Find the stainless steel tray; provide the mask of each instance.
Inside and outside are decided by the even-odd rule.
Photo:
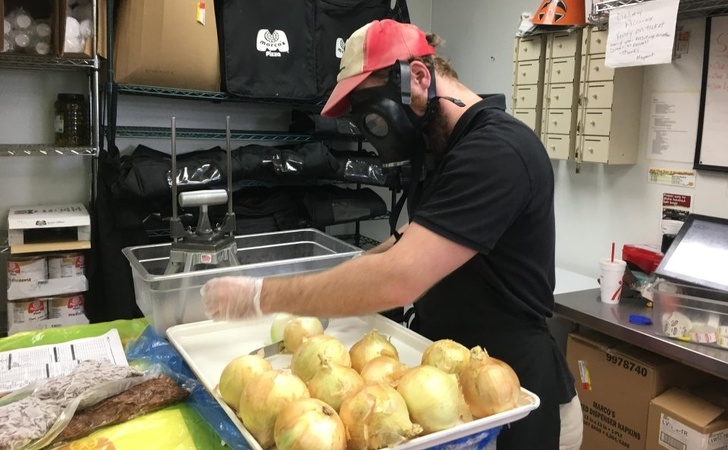
[[[217,387],[221,372],[229,361],[238,356],[270,343],[270,332],[273,316],[267,316],[255,321],[241,322],[217,322],[207,321],[173,326],[167,330],[167,337],[203,384],[238,427],[253,450],[263,449],[245,428],[232,409],[227,406],[220,396]],[[367,316],[332,319],[326,333],[336,337],[349,348],[373,328],[390,337],[399,353],[401,361],[411,367],[419,365],[422,352],[432,341],[380,315]],[[540,405],[539,397],[524,388],[517,408],[454,427],[450,429],[415,438],[395,447],[398,450],[416,450],[425,449],[516,421],[526,416]],[[278,355],[268,359],[275,369],[289,369],[291,355]]]

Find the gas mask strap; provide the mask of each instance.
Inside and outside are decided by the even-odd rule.
[[[407,191],[403,191],[403,192],[400,198],[394,206],[391,212],[389,220],[390,225],[391,235],[395,237],[395,242],[399,241],[401,237],[401,233],[397,232],[397,222],[402,209],[407,197]]]

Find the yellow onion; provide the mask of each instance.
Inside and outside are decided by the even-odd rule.
[[[291,371],[305,382],[308,382],[315,374],[321,364],[321,360],[320,356],[325,356],[329,363],[346,367],[351,367],[351,361],[349,353],[344,345],[337,339],[332,336],[324,334],[320,334],[305,339],[293,354],[291,361]]]
[[[361,375],[351,368],[331,364],[325,356],[321,356],[321,365],[313,377],[308,381],[307,385],[310,395],[314,398],[322,400],[338,412],[345,398],[357,392],[364,387],[364,381]]]
[[[377,356],[369,361],[361,370],[361,376],[366,384],[385,383],[395,388],[399,378],[409,369],[406,365],[396,359],[389,356]]]
[[[274,438],[277,450],[346,450],[346,431],[342,421],[333,408],[319,399],[310,398],[297,400],[286,405],[279,414],[276,420],[274,430]]]
[[[373,329],[353,345],[349,351],[351,356],[352,366],[359,373],[367,362],[378,356],[389,356],[395,359],[399,360],[398,352],[387,336],[378,333],[376,329]]]
[[[247,429],[264,449],[274,446],[274,426],[279,412],[288,404],[296,400],[310,397],[304,382],[293,374],[279,370],[270,370],[254,377],[246,386],[241,396],[238,411],[238,415]]]
[[[452,340],[446,339],[441,339],[430,344],[423,353],[421,360],[421,365],[427,365],[436,367],[444,372],[457,375],[468,365],[470,358],[470,352],[468,348],[461,344]]]
[[[471,421],[472,417],[459,386],[457,375],[449,374],[435,367],[425,365],[409,369],[400,379],[396,388],[405,400],[411,419],[422,426],[425,433],[429,433],[447,429],[459,424]]]
[[[272,342],[277,342],[283,340],[284,332],[285,328],[289,321],[298,316],[287,313],[279,313],[276,314],[272,323],[270,333]]]
[[[283,338],[285,350],[292,353],[296,351],[304,339],[316,335],[323,334],[324,329],[321,322],[318,318],[305,316],[301,317],[295,317],[288,321],[284,329]]]
[[[422,432],[422,427],[411,422],[405,401],[395,389],[385,384],[373,384],[365,387],[355,394],[347,398],[342,405],[339,415],[346,428],[348,436],[348,450],[360,450],[377,449],[394,446],[418,435]]]
[[[257,355],[243,355],[235,358],[226,365],[221,374],[219,382],[218,389],[222,398],[226,404],[237,411],[240,397],[245,386],[253,377],[264,372],[272,369],[271,364],[262,357]]]
[[[460,373],[460,380],[464,397],[474,417],[481,418],[515,408],[520,394],[520,383],[516,374],[508,364],[498,359],[489,356],[485,350],[478,346],[471,349],[470,364]]]

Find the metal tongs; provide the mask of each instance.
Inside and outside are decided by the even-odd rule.
[[[264,358],[271,357],[282,353],[284,348],[284,344],[282,340],[272,343],[254,350],[249,353],[251,355],[258,355]],[[326,330],[328,326],[329,322],[329,318],[319,318],[324,330]]]

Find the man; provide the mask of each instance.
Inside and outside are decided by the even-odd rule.
[[[508,362],[516,371],[523,386],[541,397],[541,407],[501,431],[497,445],[498,450],[532,450],[579,449],[583,419],[571,374],[545,323],[553,308],[555,242],[552,169],[544,147],[530,128],[505,113],[503,96],[482,98],[459,82],[448,62],[435,54],[438,37],[425,34],[415,26],[387,20],[372,22],[354,33],[347,42],[337,85],[321,113],[332,118],[352,110],[352,115],[389,168],[410,165],[412,181],[408,201],[410,223],[397,240],[392,238],[360,257],[323,272],[301,276],[271,278],[229,277],[209,281],[202,289],[207,315],[219,321],[279,312],[322,317],[353,316],[382,311],[414,303],[415,317],[411,328],[432,340],[450,338],[468,347],[481,345],[493,356]]]

